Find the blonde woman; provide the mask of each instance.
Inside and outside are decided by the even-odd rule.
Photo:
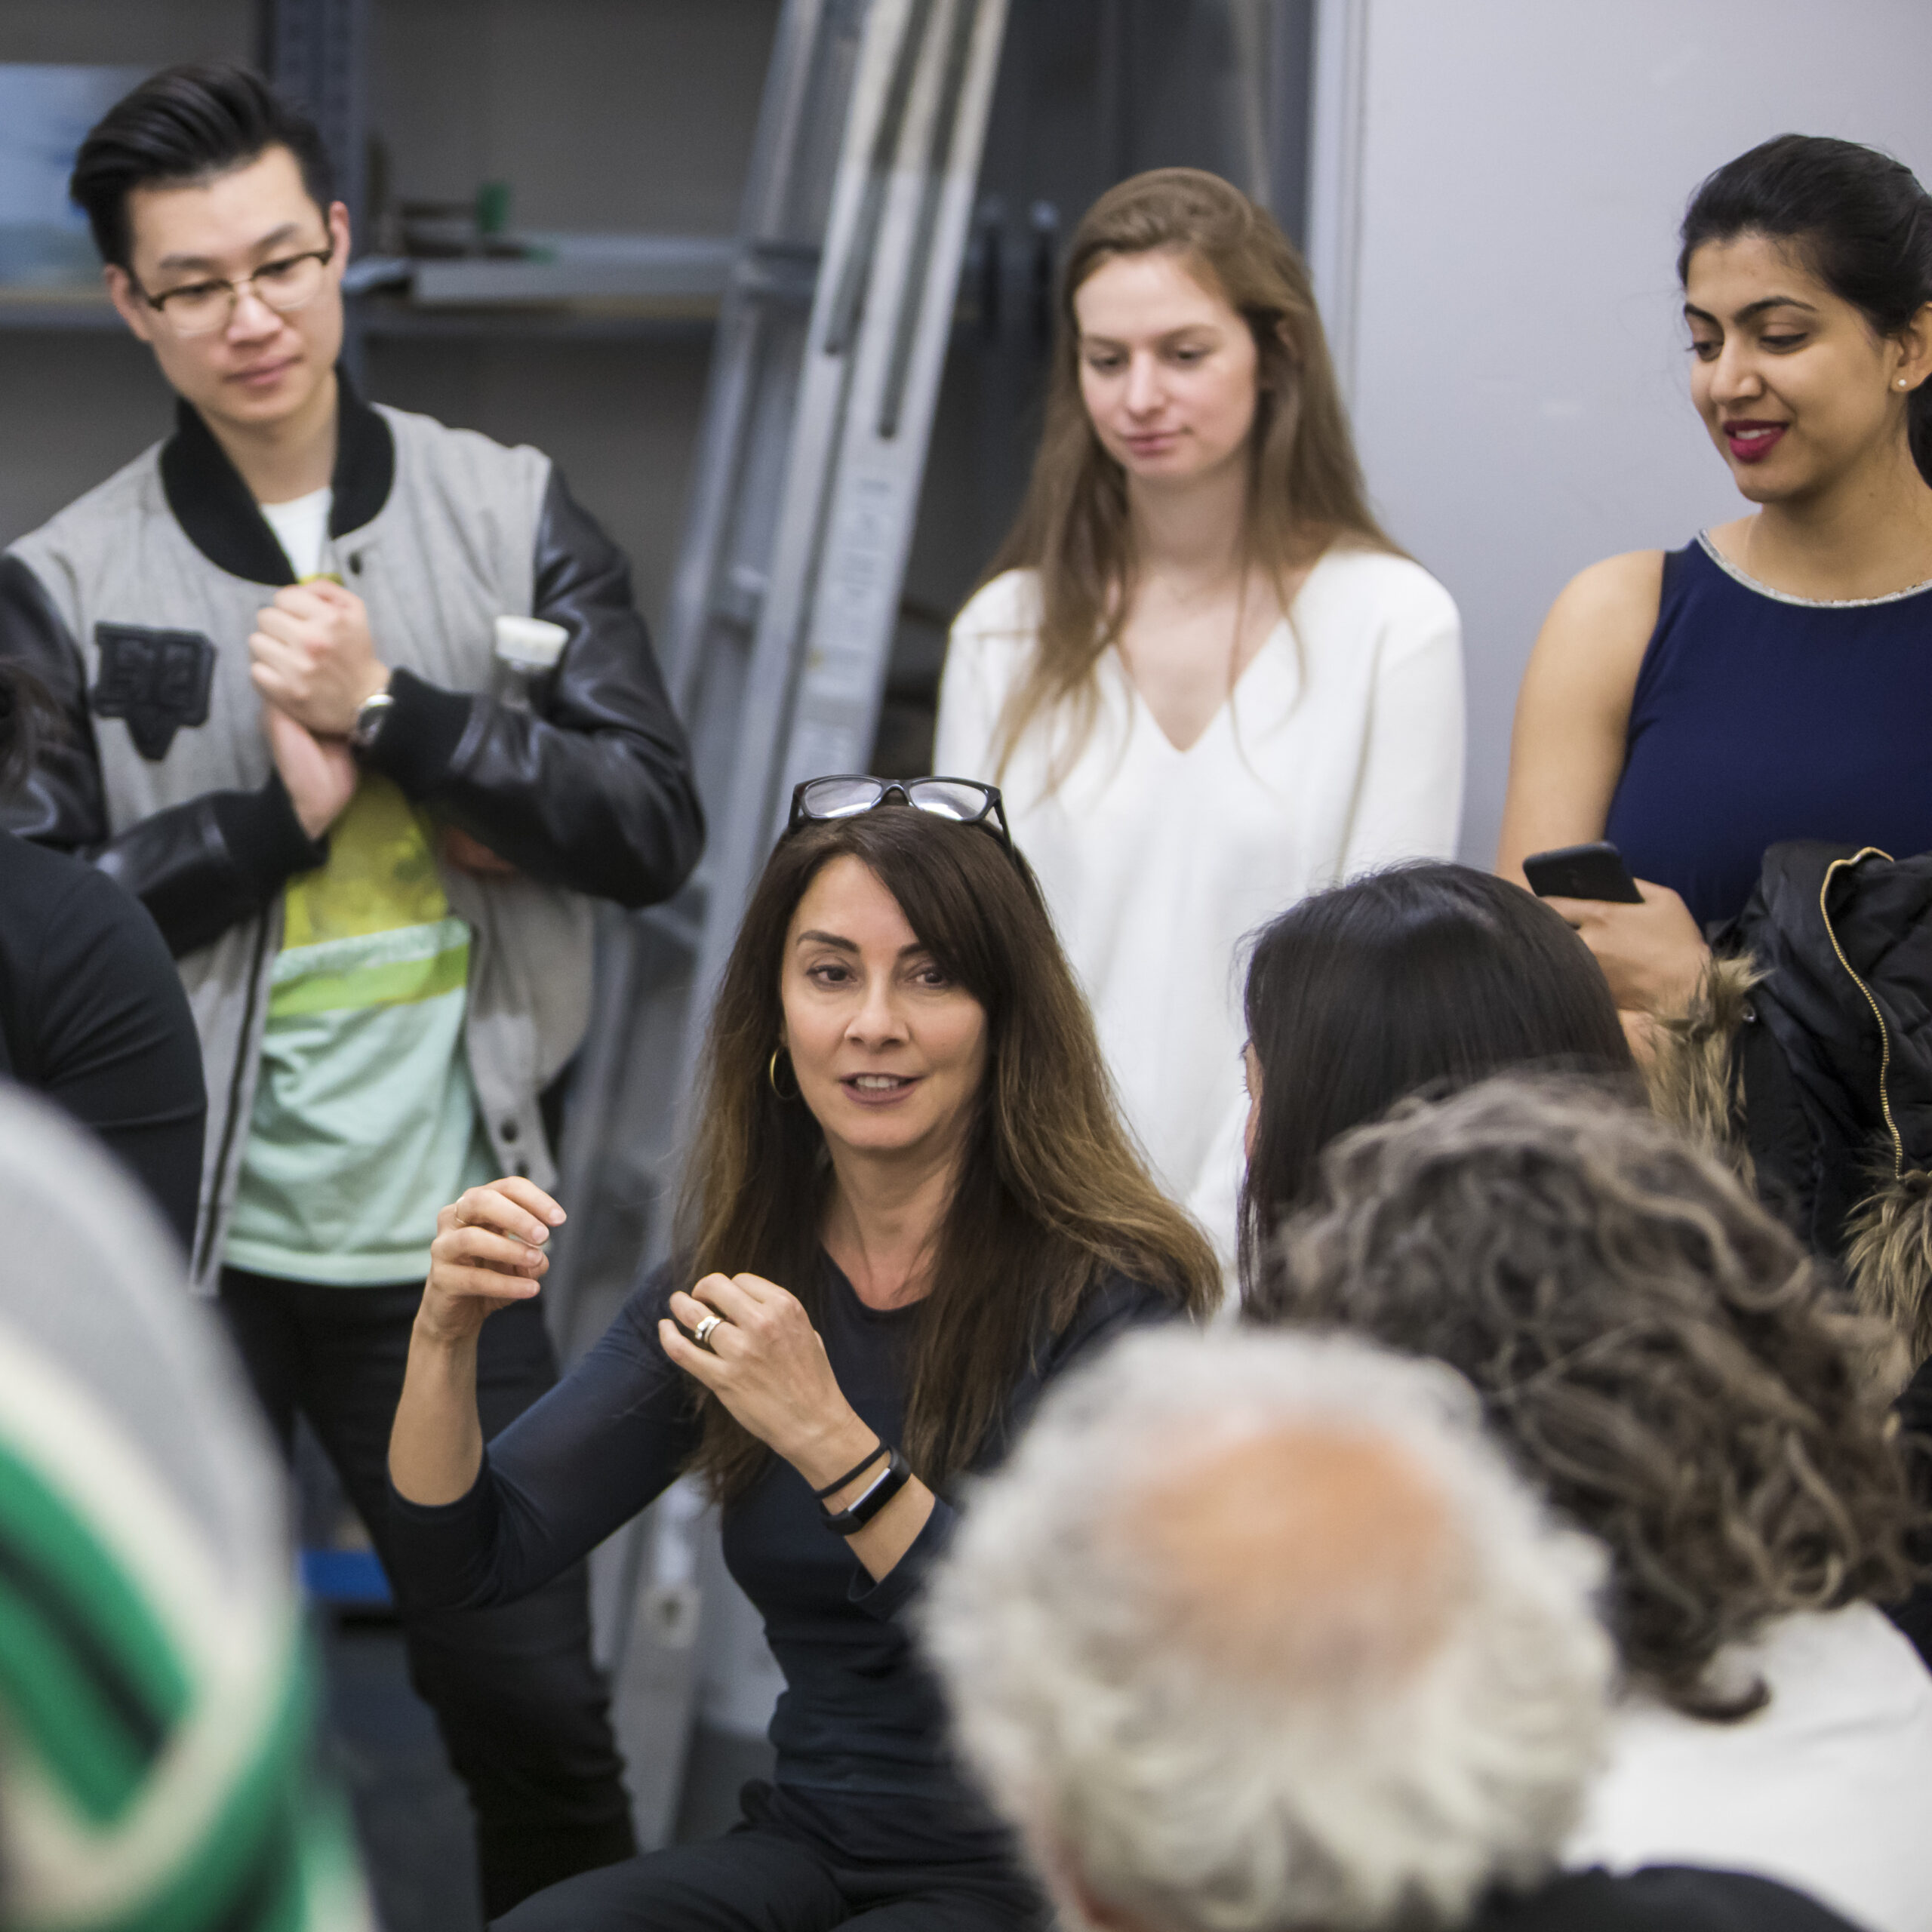
[[[1304,264],[1269,217],[1222,180],[1174,168],[1136,177],[1105,195],[1083,220],[1069,248],[1043,437],[1020,520],[953,630],[937,722],[937,770],[999,780],[1015,839],[1033,866],[1089,999],[1128,1116],[1168,1188],[1189,1206],[1232,1260],[1244,1103],[1235,950],[1241,934],[1307,893],[1377,863],[1452,854],[1457,841],[1463,754],[1460,621],[1449,595],[1383,534],[1370,510]]]

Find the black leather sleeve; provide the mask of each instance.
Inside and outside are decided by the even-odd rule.
[[[38,843],[84,856],[143,901],[175,957],[195,949],[266,908],[291,875],[322,863],[328,845],[307,838],[278,775],[257,791],[213,792],[155,814],[110,838],[81,651],[34,573],[16,555],[0,556],[0,656],[33,670],[53,695],[60,714],[61,728],[42,746],[29,779],[0,809],[8,828]]]
[[[684,882],[701,851],[704,830],[686,742],[632,596],[626,559],[552,472],[537,535],[534,615],[564,626],[570,638],[534,714],[507,706],[488,694],[451,693],[399,669],[390,686],[395,701],[368,761],[531,876],[635,908],[666,899]]]

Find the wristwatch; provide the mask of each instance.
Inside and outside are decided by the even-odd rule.
[[[359,705],[348,740],[353,751],[365,754],[375,746],[386,718],[395,701],[392,694],[386,690],[372,694]]]

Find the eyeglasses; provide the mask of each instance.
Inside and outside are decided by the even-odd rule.
[[[334,259],[334,247],[278,258],[265,263],[248,275],[232,279],[212,278],[150,295],[131,275],[130,281],[152,309],[163,315],[177,337],[192,337],[216,332],[229,325],[244,290],[252,291],[267,306],[279,313],[296,310],[314,299],[324,285],[325,266]]]
[[[803,782],[795,789],[787,828],[787,836],[808,823],[835,821],[860,815],[894,801],[955,823],[986,825],[1011,855],[1015,851],[1004,813],[1001,793],[996,787],[972,780],[934,777],[891,781],[866,775],[825,776]]]

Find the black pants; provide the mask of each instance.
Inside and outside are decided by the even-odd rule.
[[[635,1845],[602,1678],[590,1657],[586,1572],[580,1564],[516,1604],[490,1610],[403,1614],[412,1682],[435,1713],[451,1763],[468,1789],[475,1816],[485,1915],[497,1916],[539,1888],[634,1854]],[[345,1288],[281,1281],[228,1269],[221,1275],[221,1304],[230,1333],[285,1454],[291,1450],[296,1414],[306,1417],[386,1562],[393,1530],[387,1506],[386,1452],[421,1287]],[[536,1303],[509,1306],[485,1324],[479,1347],[478,1404],[485,1438],[499,1432],[555,1382],[555,1361]]]
[[[978,1866],[855,1867],[838,1864],[821,1850],[773,1825],[747,1823],[718,1841],[671,1847],[573,1878],[528,1899],[491,1928],[491,1932],[829,1932],[835,1927],[874,1932],[1041,1932],[1049,1918],[1039,1894],[1014,1866],[990,1859]],[[748,1807],[755,1817],[762,1786],[746,1789]]]

